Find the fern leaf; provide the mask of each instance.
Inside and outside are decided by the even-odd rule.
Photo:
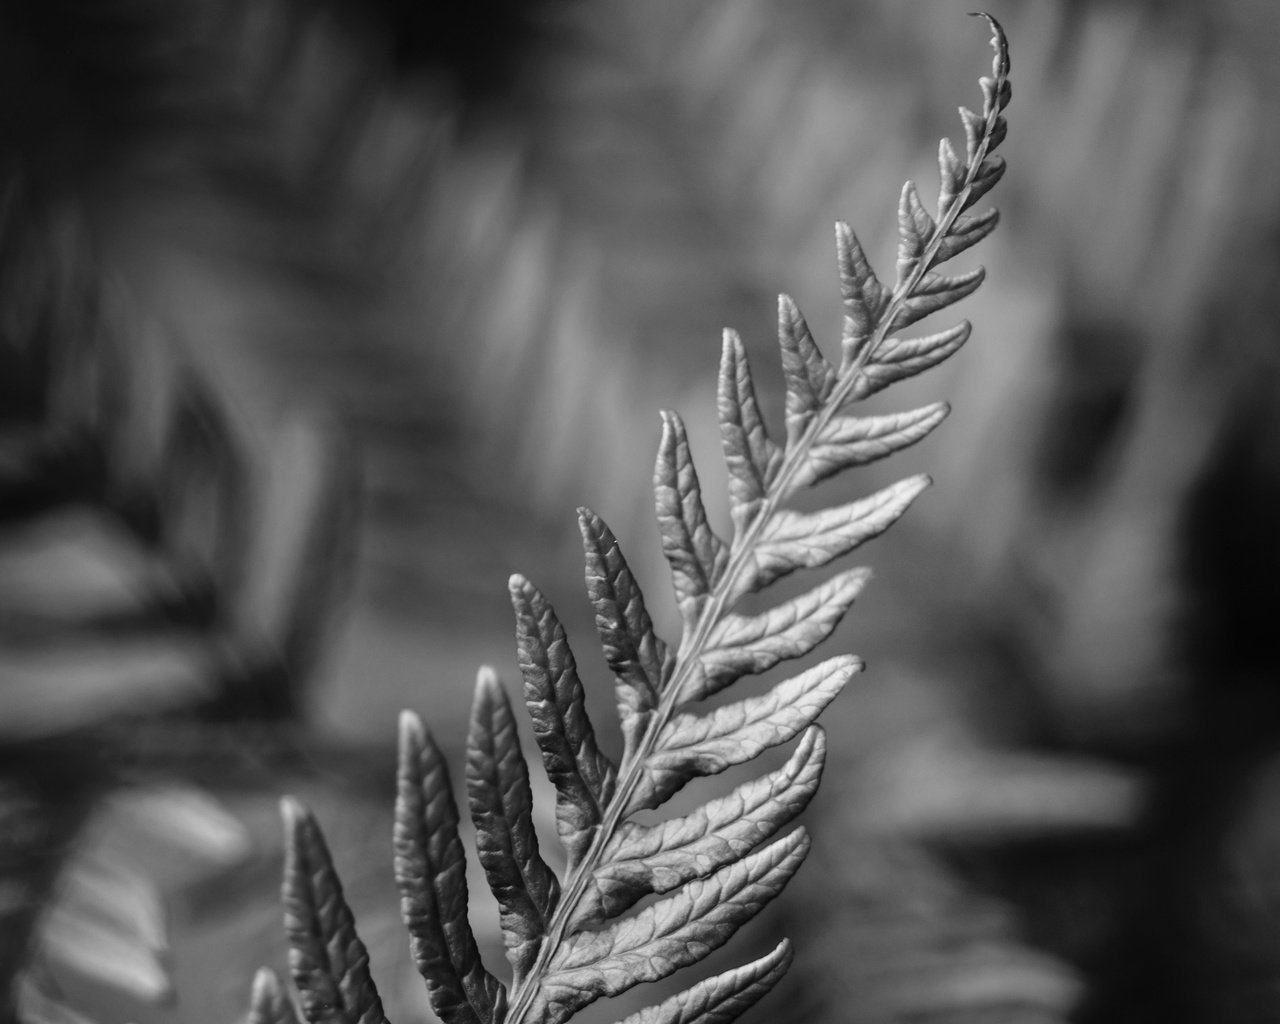
[[[985,117],[962,105],[959,112],[965,132],[967,161],[971,164],[975,162],[975,157],[981,145],[982,138],[986,127],[986,121]]]
[[[478,677],[468,742],[467,773],[468,793],[481,863],[500,909],[504,937],[517,984],[531,965],[544,936],[560,892],[558,879],[542,859],[532,821],[532,799],[527,766],[520,749],[515,719],[503,687],[491,669],[482,668]]]
[[[799,568],[817,568],[851,551],[864,542],[880,534],[897,520],[930,482],[926,476],[915,476],[889,486],[863,499],[834,508],[812,513],[782,510],[760,529],[758,540],[751,553],[751,567],[733,593],[735,597],[762,588]]]
[[[638,786],[631,810],[657,806],[695,777],[711,775],[753,759],[764,750],[788,741],[810,725],[863,664],[858,658],[847,655],[832,658],[799,675],[776,685],[765,694],[725,705],[703,715],[675,713],[658,738],[655,750],[643,762],[644,783]]]
[[[722,945],[779,893],[806,855],[811,841],[802,827],[703,879],[696,879],[631,916],[598,931],[584,931],[564,941],[550,961],[538,998],[540,1012],[534,1016],[548,1024],[557,1024],[602,996],[615,996],[641,982],[660,980],[678,969],[700,960]]]
[[[583,690],[565,632],[549,603],[533,585],[517,574],[510,580],[510,592],[516,614],[519,661],[524,680],[525,698],[547,773],[557,792],[557,831],[573,862],[585,852],[612,796],[617,769],[598,747],[585,707]]]
[[[926,274],[919,282],[911,295],[902,302],[888,330],[895,331],[908,327],[929,315],[952,305],[976,291],[985,277],[985,271],[980,267],[973,271],[959,275]]]
[[[802,657],[814,649],[833,632],[869,578],[869,569],[854,569],[838,574],[810,591],[757,616],[725,615],[714,628],[707,641],[708,650],[700,656],[702,672],[697,686],[688,685],[682,695],[686,700],[698,700],[721,689],[745,675],[762,673],[784,660]]]
[[[646,895],[667,893],[695,877],[701,877],[745,855],[797,816],[816,792],[825,759],[825,738],[819,726],[811,726],[785,765],[766,776],[741,784],[728,794],[708,802],[687,815],[647,827],[626,821],[602,852],[602,866],[593,873],[573,923],[575,927],[624,912]]]
[[[250,1006],[246,1024],[299,1024],[298,1018],[281,987],[275,972],[266,968],[261,968],[255,976],[250,999]]]
[[[842,374],[862,355],[889,300],[889,296],[874,272],[854,232],[847,223],[838,222],[836,226],[837,258],[844,312],[844,324],[842,338]]]
[[[961,209],[967,209],[973,205],[995,186],[1004,175],[1006,168],[1006,164],[1002,157],[995,155],[984,160],[969,187],[969,194]]]
[[[789,296],[780,295],[778,302],[778,333],[786,391],[786,427],[788,448],[796,445],[830,395],[835,383],[836,374],[818,348],[807,324],[795,303]]]
[[[965,186],[966,169],[965,163],[961,161],[949,139],[940,139],[938,161],[939,165],[940,187],[938,203],[938,212],[940,217],[954,205],[956,198]]]
[[[947,359],[966,343],[971,333],[971,325],[965,320],[955,327],[920,338],[908,339],[894,339],[861,372],[851,394],[852,400],[861,400],[896,382],[916,375],[929,369]]]
[[[457,831],[458,816],[446,765],[433,739],[411,712],[401,715],[394,837],[396,878],[401,894],[401,912],[410,934],[413,961],[426,982],[433,1011],[447,1024],[501,1024],[506,1006],[506,989],[483,966],[468,919],[465,854]]]
[[[810,449],[808,457],[793,478],[795,487],[812,485],[846,469],[871,463],[912,445],[930,434],[949,414],[950,408],[945,402],[938,402],[909,412],[863,417],[846,415],[832,417],[817,434]]]
[[[983,213],[958,217],[953,226],[951,233],[944,238],[938,248],[935,263],[942,263],[965,251],[985,238],[995,229],[999,220],[999,211],[993,208]]]
[[[579,524],[585,550],[587,594],[594,610],[596,626],[608,665],[615,678],[617,704],[625,742],[631,745],[638,741],[651,715],[659,707],[659,696],[666,683],[670,670],[670,657],[666,646],[656,634],[641,592],[613,533],[600,517],[586,509],[579,509]]]
[[[773,988],[789,968],[792,958],[791,943],[784,938],[773,951],[758,960],[701,982],[653,1007],[648,1007],[630,1015],[618,1024],[729,1024],[757,1002]]]
[[[728,470],[732,517],[735,529],[741,531],[756,513],[776,475],[783,453],[769,436],[757,403],[753,380],[742,341],[735,331],[725,330],[718,393],[718,411],[724,455]]]
[[[925,255],[929,239],[936,230],[936,225],[924,207],[915,184],[909,181],[904,185],[899,206],[899,245],[897,271],[897,279],[899,287],[912,277]]]
[[[290,969],[302,999],[303,1014],[311,1024],[378,1024],[385,1021],[382,1005],[368,969],[368,951],[355,932],[354,921],[322,834],[310,812],[298,801],[287,798],[281,802],[287,837],[283,892],[286,931],[290,941]]]
[[[655,467],[654,486],[657,514],[664,552],[670,565],[678,604],[686,624],[696,621],[708,596],[721,578],[728,561],[728,546],[711,530],[702,500],[701,491],[683,423],[676,413],[663,411],[663,432]]]

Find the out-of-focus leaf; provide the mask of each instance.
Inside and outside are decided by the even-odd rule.
[[[275,973],[268,968],[261,968],[255,976],[250,997],[250,1007],[246,1024],[299,1024],[297,1015],[283,990]]]

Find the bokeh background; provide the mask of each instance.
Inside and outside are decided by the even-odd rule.
[[[604,662],[594,655],[573,508],[591,505],[620,536],[667,637],[677,633],[647,491],[661,407],[686,416],[712,510],[725,520],[712,397],[721,328],[733,325],[748,342],[768,416],[782,412],[773,341],[776,292],[796,298],[822,344],[840,323],[831,222],[850,221],[883,271],[893,259],[896,197],[907,176],[933,194],[936,138],[959,135],[956,105],[975,105],[990,55],[984,29],[954,0],[704,0],[701,4],[504,0],[450,6],[380,0],[9,0],[0,6],[0,979],[4,1020],[218,1024],[241,1019],[256,966],[284,967],[277,799],[286,791],[306,798],[325,826],[392,1020],[431,1020],[407,951],[389,866],[395,712],[417,709],[459,764],[471,688],[481,662],[516,681],[506,576],[520,570],[555,602],[587,674],[597,727],[616,742]],[[833,752],[822,792],[806,816],[817,842],[810,862],[768,916],[711,962],[723,969],[782,929],[797,940],[797,967],[755,1019],[865,1022],[1280,1022],[1280,659],[1274,650],[1279,510],[1280,8],[1265,1],[1022,0],[993,7],[1012,40],[1013,92],[1000,230],[977,251],[989,280],[963,307],[975,338],[948,366],[884,396],[888,409],[948,398],[954,413],[938,434],[891,464],[827,486],[832,503],[919,470],[936,484],[893,531],[859,554],[877,578],[825,651],[856,651],[870,667],[825,715]],[[494,908],[473,881],[473,918],[495,968],[501,963]],[[648,994],[588,1014],[618,1020]]]

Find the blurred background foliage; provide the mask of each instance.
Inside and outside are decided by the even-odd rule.
[[[15,0],[0,6],[0,961],[7,1020],[236,1021],[258,963],[282,964],[277,796],[291,790],[312,803],[333,846],[393,1020],[429,1019],[397,915],[389,858],[392,724],[400,706],[418,709],[457,758],[477,664],[515,678],[505,577],[519,569],[551,595],[596,680],[595,719],[609,721],[611,704],[581,591],[573,507],[588,503],[611,522],[671,636],[675,634],[647,488],[660,407],[684,413],[712,496],[720,487],[712,395],[720,327],[737,326],[754,354],[767,412],[782,410],[771,331],[777,290],[794,295],[820,338],[839,322],[830,222],[848,219],[884,268],[893,257],[894,204],[904,176],[934,188],[933,143],[975,97],[985,44],[958,2],[710,0],[700,4],[500,0],[450,6],[380,0]],[[938,482],[909,518],[866,553],[878,579],[830,647],[864,654],[871,669],[826,717],[834,756],[811,816],[818,845],[771,921],[797,938],[797,968],[767,1011],[790,1021],[1280,1021],[1280,726],[1272,594],[1280,565],[1277,387],[1280,9],[1265,1],[1024,0],[995,10],[1012,39],[1014,96],[1000,231],[980,252],[989,281],[965,309],[976,338],[947,368],[908,387],[954,404],[948,427],[900,462],[845,485],[859,491],[919,468]],[[498,949],[493,907],[474,882],[475,924]],[[746,958],[746,939],[711,966]]]

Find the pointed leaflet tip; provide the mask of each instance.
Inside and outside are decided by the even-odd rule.
[[[541,858],[533,822],[533,805],[527,766],[521,750],[514,717],[507,695],[493,670],[485,666],[478,674],[467,745],[467,790],[481,864],[500,909],[503,937],[514,972],[513,984],[518,985],[531,966],[546,932],[560,892],[559,881]]]
[[[584,546],[586,589],[595,614],[595,623],[607,663],[615,678],[615,696],[627,750],[631,749],[638,743],[651,715],[657,708],[671,668],[671,659],[666,645],[656,634],[641,591],[613,533],[603,520],[588,509],[579,509],[579,524]]]
[[[984,18],[988,23],[992,32],[991,45],[996,54],[993,60],[993,73],[998,79],[1007,76],[1011,69],[1007,36],[998,20],[989,13],[982,11],[969,12],[969,16]]]
[[[806,321],[794,301],[786,293],[778,296],[778,336],[786,388],[786,429],[788,450],[797,445],[814,416],[823,405],[835,387],[836,375],[815,343]]]
[[[280,984],[278,977],[270,968],[262,967],[256,973],[253,981],[250,999],[250,1007],[245,1024],[298,1024],[298,1019]]]
[[[705,876],[731,862],[742,858],[800,815],[817,790],[825,760],[825,740],[821,727],[809,726],[786,764],[765,776],[740,784],[730,793],[710,801],[686,815],[648,826],[628,822],[607,846],[571,925],[572,929],[623,913],[645,896],[665,894],[692,879]]]
[[[706,601],[728,563],[728,547],[711,529],[702,500],[700,486],[683,422],[675,412],[663,411],[663,433],[655,463],[654,480],[655,505],[663,550],[671,569],[678,605],[687,626],[696,622]]]
[[[525,700],[546,772],[557,792],[557,831],[573,865],[586,851],[611,799],[616,777],[616,767],[598,747],[586,709],[583,689],[565,631],[549,602],[534,585],[518,575],[511,578],[511,597],[516,619],[518,658],[524,683]]]
[[[757,960],[700,982],[655,1006],[647,1007],[625,1018],[618,1024],[730,1024],[767,994],[785,974],[793,959],[790,941],[784,938],[771,952]]]
[[[401,915],[410,934],[412,959],[426,983],[432,1008],[445,1024],[498,1024],[505,1014],[506,990],[483,966],[467,916],[466,860],[458,833],[458,814],[445,761],[431,735],[411,711],[401,714],[397,774],[397,795],[393,838],[395,876],[401,895]]]
[[[307,808],[295,798],[285,797],[280,804],[286,828],[284,876],[282,894],[285,912],[285,928],[290,944],[290,970],[308,1020],[319,1020],[336,1011],[355,1024],[386,1024],[382,1005],[368,968],[368,952],[355,930],[354,918],[344,898],[342,886],[318,823]]]
[[[728,469],[732,519],[736,531],[741,532],[757,512],[782,460],[782,453],[770,438],[757,403],[754,385],[744,345],[735,330],[725,329],[718,383],[717,407],[724,458]]]
[[[852,363],[871,336],[888,300],[884,287],[876,276],[854,232],[846,222],[836,222],[837,259],[844,312],[844,323],[842,337],[843,363],[845,367]]]
[[[803,827],[704,878],[697,879],[630,916],[596,931],[580,932],[565,939],[549,962],[548,971],[530,1014],[531,1019],[558,1024],[598,998],[617,995],[639,983],[660,980],[680,968],[699,961],[721,946],[781,891],[809,852],[810,840]]]
[[[721,706],[703,715],[680,712],[673,715],[659,736],[653,752],[644,760],[644,782],[636,788],[630,811],[658,806],[694,778],[715,774],[753,759],[766,749],[787,742],[810,725],[856,672],[863,670],[862,660],[850,654],[831,658],[798,675],[776,685],[764,694]]]
[[[934,430],[949,413],[950,408],[946,402],[939,402],[906,412],[872,416],[837,415],[831,418],[816,435],[805,462],[792,478],[796,488],[816,483],[848,468],[864,465],[891,455],[921,440]]]
[[[914,182],[908,180],[903,187],[900,199],[898,216],[899,236],[897,271],[897,288],[902,289],[916,271],[934,233],[936,225],[924,208]]]
[[[841,572],[810,590],[755,617],[727,613],[714,627],[700,656],[703,671],[680,695],[685,702],[700,700],[726,687],[745,675],[763,673],[782,661],[803,657],[831,635],[871,576],[870,569],[857,568]]]

